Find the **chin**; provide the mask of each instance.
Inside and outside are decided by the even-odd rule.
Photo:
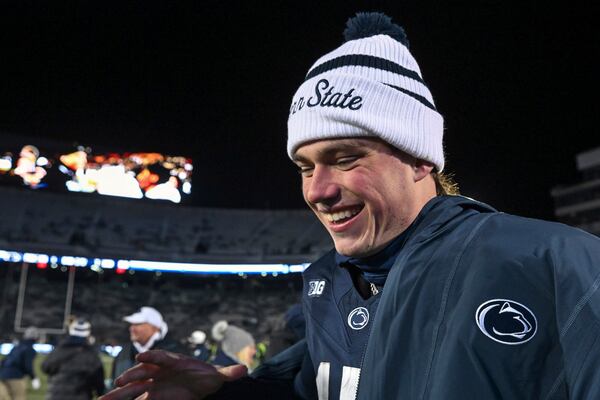
[[[363,257],[365,253],[367,253],[365,249],[353,247],[351,246],[334,246],[336,247],[336,251],[340,254],[348,257],[359,258]]]
[[[381,250],[385,246],[381,246],[369,245],[362,244],[358,247],[356,244],[352,245],[337,245],[336,243],[335,248],[338,253],[348,257],[359,258],[363,258],[374,254]]]

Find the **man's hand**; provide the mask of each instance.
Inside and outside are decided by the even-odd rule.
[[[191,357],[161,350],[152,350],[139,354],[136,358],[139,364],[126,371],[114,381],[118,388],[102,396],[97,400],[128,400],[134,398],[159,400],[163,399],[174,400],[184,400],[201,399],[219,390],[224,382],[240,379],[247,374],[246,366],[238,365],[218,369],[211,365]]]

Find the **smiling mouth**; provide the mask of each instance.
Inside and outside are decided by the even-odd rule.
[[[335,225],[341,224],[349,220],[362,211],[362,207],[356,207],[349,209],[331,213],[325,212],[321,212],[325,217],[327,221]]]

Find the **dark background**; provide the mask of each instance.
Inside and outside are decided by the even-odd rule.
[[[320,56],[341,44],[345,21],[359,11],[383,10],[406,29],[413,53],[445,119],[446,170],[454,173],[464,195],[483,200],[503,211],[552,220],[551,187],[578,180],[574,154],[599,146],[597,88],[598,28],[592,10],[572,4],[552,7],[540,2],[476,1],[432,5],[422,2],[369,2],[163,1],[98,1],[72,2],[64,1],[5,1],[0,4],[0,132],[121,148],[132,151],[154,151],[191,156],[194,160],[193,204],[200,206],[268,208],[303,208],[298,177],[285,152],[287,113],[292,96],[310,65]]]

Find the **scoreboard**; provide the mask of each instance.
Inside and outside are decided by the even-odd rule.
[[[100,149],[89,145],[73,144],[65,144],[48,140],[13,137],[2,134],[0,145],[0,184],[24,187],[33,190],[66,191],[141,199],[163,200],[178,203],[187,201],[191,195],[193,165],[191,158],[180,155],[172,155],[154,151],[123,151],[116,149]]]

